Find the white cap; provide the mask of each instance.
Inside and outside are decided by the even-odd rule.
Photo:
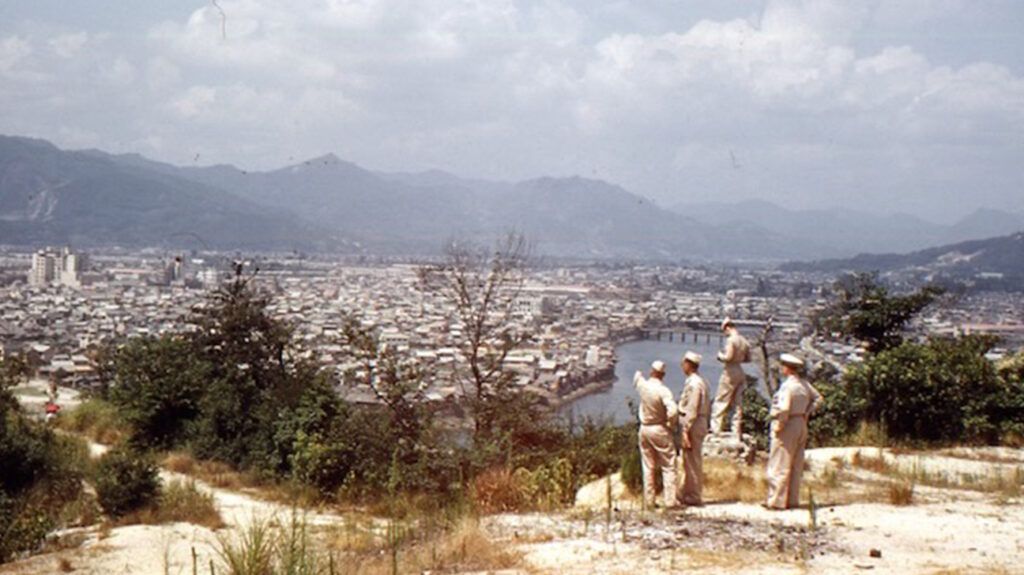
[[[666,367],[663,361],[659,360],[655,360],[651,365],[651,369],[658,372],[665,373],[666,371]]]
[[[696,365],[700,365],[702,359],[701,355],[692,351],[688,351],[684,354],[683,359],[684,361],[688,361]]]
[[[796,368],[803,368],[805,364],[803,360],[796,356],[788,353],[782,353],[779,358],[780,362],[785,365]]]
[[[723,330],[728,326],[733,325],[733,320],[729,317],[725,317],[727,318],[724,318],[721,324],[721,329]]]

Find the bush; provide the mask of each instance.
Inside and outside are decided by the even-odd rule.
[[[213,497],[210,493],[198,490],[194,481],[172,481],[162,490],[157,501],[155,523],[180,522],[186,522],[207,527],[211,529],[217,529],[225,525],[216,507]]]
[[[158,338],[139,338],[131,340],[115,352],[109,371],[113,380],[109,385],[109,397],[119,411],[119,416],[129,424],[132,430],[132,442],[148,447],[169,448],[183,443],[189,425],[198,415],[199,401],[209,370],[206,362],[195,353],[189,341],[168,335]]]
[[[639,447],[635,446],[631,449],[627,450],[621,459],[620,468],[621,478],[623,483],[633,495],[638,495],[642,494],[643,486],[643,477],[641,455],[640,457]]]
[[[92,398],[83,402],[76,407],[64,413],[57,419],[58,425],[61,429],[84,435],[98,443],[108,445],[119,443],[126,436],[127,423],[120,417],[116,406],[104,400],[97,398]]]
[[[81,443],[73,439],[59,436],[43,426],[27,420],[15,409],[9,407],[6,411],[0,408],[0,461],[4,466],[0,478],[0,563],[6,562],[17,554],[37,548],[49,530],[57,526],[66,507],[76,501],[81,493],[82,464],[83,458]]]
[[[99,504],[106,514],[116,518],[153,503],[160,496],[160,483],[157,466],[148,456],[127,448],[116,448],[103,456],[97,464],[94,481]]]
[[[743,432],[749,434],[754,438],[756,448],[763,451],[768,449],[770,420],[769,416],[770,404],[761,394],[758,389],[757,380],[748,377],[748,383],[745,387],[742,398],[743,404]]]
[[[478,511],[485,514],[517,511],[525,507],[526,499],[520,475],[504,467],[498,467],[480,473],[473,480],[470,492],[473,501]]]

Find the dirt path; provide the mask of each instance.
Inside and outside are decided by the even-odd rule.
[[[198,573],[209,574],[211,560],[219,567],[220,562],[216,552],[219,538],[237,537],[241,530],[255,520],[276,519],[287,522],[293,509],[285,505],[266,501],[244,493],[215,487],[186,475],[162,469],[159,476],[165,485],[173,481],[194,481],[198,489],[211,495],[226,526],[215,532],[207,528],[186,523],[158,525],[134,525],[112,528],[107,533],[96,526],[62,532],[58,536],[78,544],[67,550],[39,555],[0,568],[0,573],[32,574],[62,572],[61,561],[65,560],[75,573],[103,575],[115,574],[192,574],[194,552]],[[305,511],[304,516],[309,525],[321,526],[341,523],[344,519],[338,515],[328,513]],[[108,451],[110,447],[90,441],[89,448],[91,457],[98,458]]]

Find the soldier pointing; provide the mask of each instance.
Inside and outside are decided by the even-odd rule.
[[[639,416],[640,424],[638,436],[643,473],[644,502],[656,508],[655,493],[655,477],[660,469],[663,481],[663,497],[666,508],[676,504],[675,448],[673,435],[677,420],[677,407],[670,390],[663,381],[666,372],[665,363],[659,360],[652,363],[650,377],[645,379],[639,370],[634,374],[634,383],[639,395]]]

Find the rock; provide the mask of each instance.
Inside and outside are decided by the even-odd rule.
[[[709,457],[734,460],[740,462],[751,463],[756,452],[754,438],[746,433],[738,438],[733,434],[723,433],[715,435],[708,435],[704,441],[703,450],[704,457]]]
[[[616,473],[611,476],[599,479],[582,486],[576,493],[575,506],[580,508],[603,509],[607,508],[608,482],[611,481],[611,504],[618,510],[618,502],[631,497],[625,485],[621,479],[621,474]]]
[[[869,552],[869,556],[873,558],[881,558],[882,554],[881,550],[877,549],[871,549]]]

